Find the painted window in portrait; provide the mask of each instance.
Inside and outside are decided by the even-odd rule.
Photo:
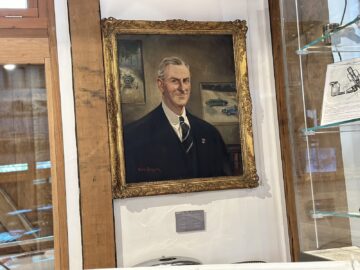
[[[251,113],[251,99],[248,85],[246,61],[246,25],[244,21],[226,22],[190,22],[181,20],[158,22],[136,21],[124,21],[111,18],[103,20],[103,31],[107,98],[114,198],[119,198],[234,188],[249,188],[258,186],[258,177],[256,173],[252,134]]]

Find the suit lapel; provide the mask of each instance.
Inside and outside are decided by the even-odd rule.
[[[190,125],[195,146],[197,153],[198,159],[201,161],[207,154],[207,137],[197,122],[194,116],[192,116],[187,110],[187,115]]]

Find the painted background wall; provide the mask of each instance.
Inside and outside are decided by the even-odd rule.
[[[100,0],[102,18],[113,16],[120,19],[164,20],[175,19],[225,21],[239,19],[246,19],[249,27],[247,43],[250,88],[253,101],[253,123],[256,163],[260,180],[260,187],[250,190],[236,190],[162,196],[121,200],[114,200],[114,209],[118,266],[131,266],[146,260],[169,255],[187,256],[196,258],[206,264],[217,263],[230,263],[247,260],[262,260],[270,262],[290,261],[288,242],[278,132],[274,80],[267,0],[182,0],[181,2],[172,0]],[[82,257],[81,228],[79,212],[79,195],[74,111],[73,102],[70,42],[67,15],[67,0],[55,1],[56,11],[61,97],[64,131],[66,187],[70,262],[70,269],[82,269]],[[202,232],[185,233],[179,234],[175,232],[175,211],[194,210],[204,210],[206,214],[206,230]]]
[[[120,19],[160,20],[173,19],[224,21],[239,19],[248,20],[248,53],[250,86],[253,102],[253,118],[256,161],[261,181],[260,187],[252,190],[237,190],[127,199],[114,201],[117,253],[118,266],[131,266],[153,258],[172,255],[193,257],[207,264],[218,263],[231,263],[247,260],[262,260],[270,262],[289,260],[286,218],[284,205],[281,167],[273,75],[271,45],[267,1],[263,0],[251,1],[224,0],[174,1],[149,0],[145,1],[135,0],[101,0],[101,17],[114,17]],[[183,233],[175,233],[175,211],[204,210],[206,214],[206,230],[201,232]]]

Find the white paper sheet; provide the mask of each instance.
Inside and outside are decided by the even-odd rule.
[[[353,59],[328,65],[327,68],[323,99],[322,110],[321,125],[327,125],[356,119],[360,119],[360,58]]]

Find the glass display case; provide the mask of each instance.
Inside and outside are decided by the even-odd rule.
[[[360,106],[360,0],[277,0],[279,11],[278,15],[280,28],[278,42],[273,31],[273,44],[277,43],[281,49],[276,62],[280,58],[283,66],[281,79],[284,83],[283,92],[278,92],[278,100],[281,99],[285,105],[279,112],[280,125],[288,125],[281,138],[283,147],[285,139],[289,147],[288,159],[284,158],[285,167],[291,168],[285,177],[290,177],[292,193],[289,200],[293,200],[295,213],[289,214],[295,224],[292,231],[297,248],[295,258],[302,260],[311,259],[360,259],[360,120],[356,112]],[[329,109],[329,115],[325,114]]]
[[[52,188],[52,181],[50,153],[47,92],[45,80],[45,65],[0,65],[0,210],[0,269],[54,269],[54,242]]]

